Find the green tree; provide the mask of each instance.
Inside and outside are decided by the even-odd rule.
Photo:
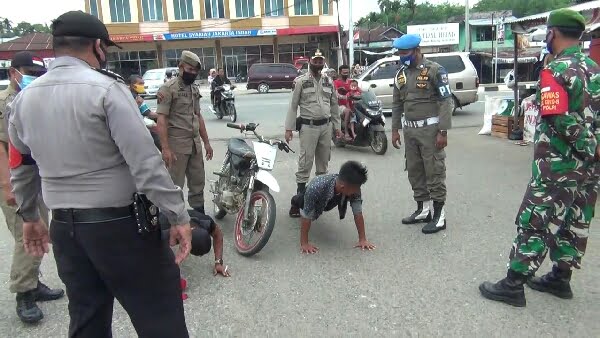
[[[499,11],[504,10],[512,10],[514,16],[521,17],[545,12],[560,8],[567,7],[575,2],[571,0],[529,0],[525,1],[521,0],[480,0],[473,8],[473,12]]]

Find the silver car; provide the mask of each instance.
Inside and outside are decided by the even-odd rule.
[[[463,107],[467,105],[478,101],[478,94],[479,80],[476,69],[468,57],[469,53],[457,52],[452,53],[443,53],[429,54],[425,55],[426,58],[443,66],[449,74],[449,80],[454,98],[453,114],[457,107]],[[393,95],[394,78],[398,70],[399,60],[399,56],[392,56],[378,60],[356,78],[362,91],[371,88],[382,102],[383,106],[383,110],[385,114],[391,114]]]

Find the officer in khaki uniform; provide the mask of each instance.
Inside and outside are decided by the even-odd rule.
[[[199,101],[201,97],[198,86],[194,83],[201,66],[199,56],[189,51],[182,51],[179,67],[179,75],[166,83],[158,90],[157,98],[158,127],[162,149],[163,158],[174,182],[177,186],[183,187],[187,177],[189,193],[188,202],[191,207],[204,214],[204,198],[203,193],[205,185],[205,174],[201,140],[203,141],[205,147],[207,160],[212,159],[213,153],[209,140],[204,121],[200,112],[200,105]]]
[[[399,49],[400,67],[395,79],[393,98],[393,109],[392,142],[397,149],[401,143],[398,129],[403,128],[405,140],[405,154],[408,177],[414,193],[414,198],[417,203],[417,210],[401,221],[405,224],[427,223],[422,229],[423,233],[430,234],[446,229],[446,220],[444,206],[446,198],[446,185],[445,148],[447,144],[447,131],[451,126],[452,104],[453,97],[450,88],[447,71],[440,65],[425,58],[418,48],[421,40],[420,35],[408,34],[394,40],[394,48]]]
[[[293,139],[293,130],[299,130],[300,146],[298,169],[296,174],[297,194],[304,193],[313,165],[316,161],[316,176],[326,174],[331,153],[332,130],[335,129],[336,137],[341,137],[340,124],[340,118],[337,97],[331,79],[321,74],[325,61],[323,56],[318,50],[310,61],[309,72],[295,79],[292,99],[285,123],[286,132],[285,137],[288,143]],[[300,217],[300,210],[292,204],[289,214],[293,217]]]
[[[11,62],[10,75],[10,84],[4,91],[0,92],[0,167],[0,186],[4,194],[0,201],[0,207],[4,215],[9,230],[14,237],[15,243],[11,267],[9,288],[11,292],[17,294],[17,314],[22,321],[28,323],[37,322],[43,318],[43,313],[35,302],[59,299],[64,295],[64,290],[51,290],[39,281],[41,258],[28,255],[25,251],[23,241],[23,219],[17,215],[17,208],[10,181],[8,153],[8,143],[7,108],[19,91],[24,88],[39,75],[43,74],[46,70],[42,59],[34,56],[28,52],[18,52]],[[47,223],[49,211],[44,204],[41,195],[38,198],[38,208],[43,221]]]

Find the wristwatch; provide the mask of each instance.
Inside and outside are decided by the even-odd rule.
[[[223,259],[218,259],[216,260],[215,261],[215,265],[223,265]]]
[[[447,136],[447,130],[439,130],[439,133],[443,136]]]

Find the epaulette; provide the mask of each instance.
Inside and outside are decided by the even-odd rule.
[[[125,81],[123,77],[118,74],[108,70],[93,68],[93,69],[102,74],[112,78],[118,81],[125,83]]]

